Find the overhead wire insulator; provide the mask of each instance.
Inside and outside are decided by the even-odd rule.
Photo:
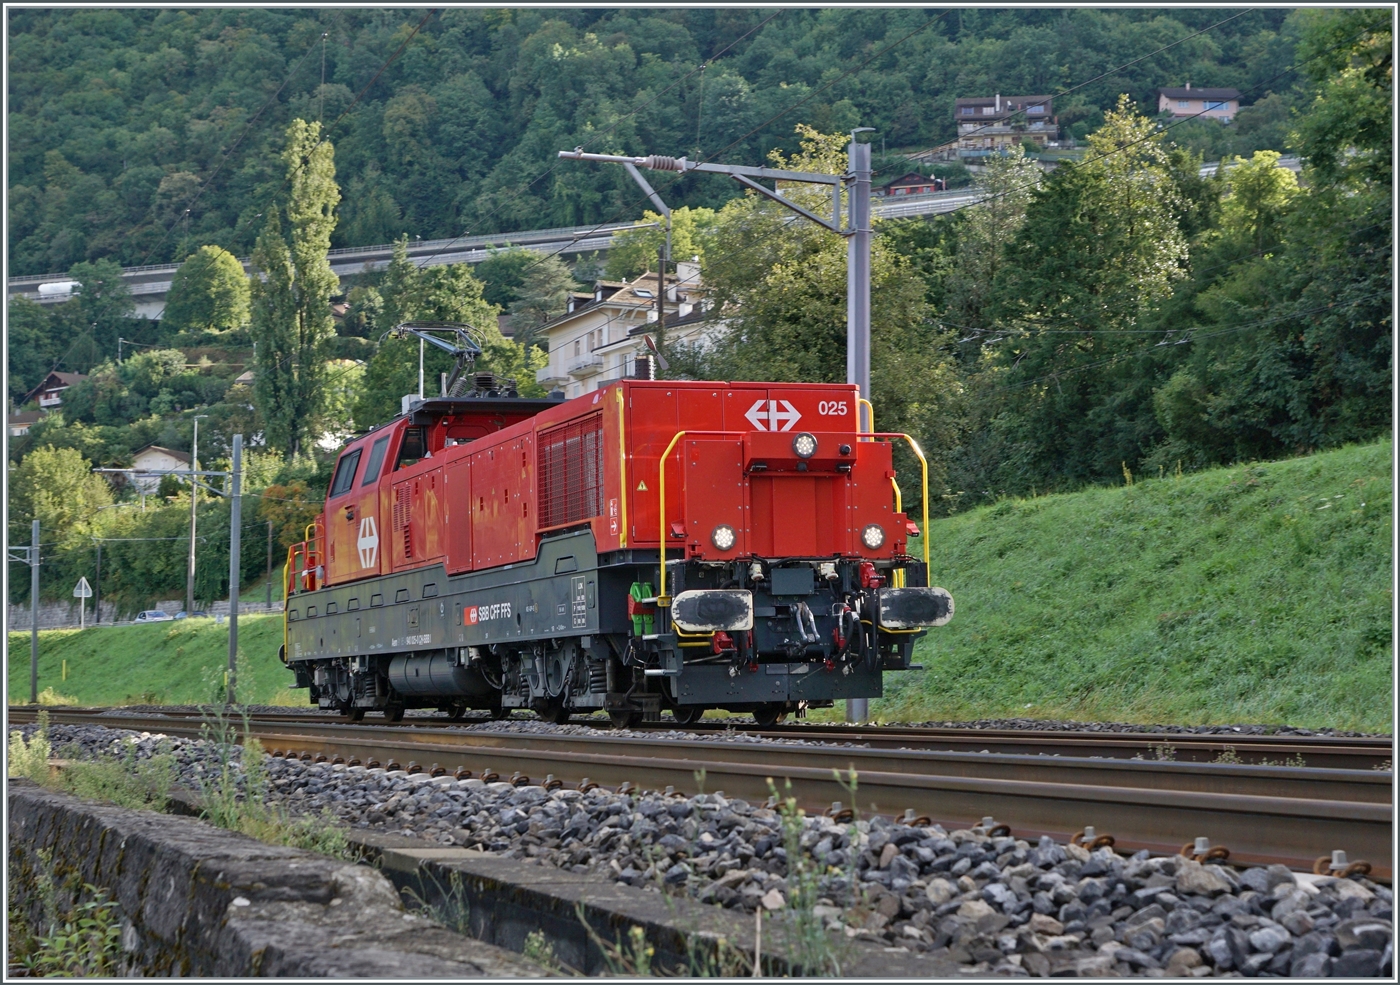
[[[667,156],[651,155],[641,161],[643,166],[653,170],[684,172],[685,158],[676,158]]]

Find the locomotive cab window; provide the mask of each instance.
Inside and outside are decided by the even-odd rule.
[[[379,477],[389,440],[389,436],[385,435],[374,442],[361,485],[369,485],[376,481]]]
[[[412,466],[425,457],[427,452],[423,428],[406,428],[401,444],[395,468],[400,469]]]
[[[330,496],[332,498],[342,495],[351,489],[358,464],[363,450],[358,448],[342,456],[338,464],[331,487]]]

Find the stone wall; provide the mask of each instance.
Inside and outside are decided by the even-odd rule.
[[[77,600],[70,602],[42,602],[39,608],[40,629],[78,628],[80,624],[80,612]],[[32,609],[27,605],[10,604],[8,612],[9,632],[24,632],[30,630],[32,623]],[[276,599],[269,608],[263,600],[263,596],[259,595],[252,600],[240,598],[240,615],[252,615],[282,611],[282,602]],[[100,603],[101,613],[101,625],[130,624],[135,612],[118,612],[115,604],[104,601]],[[212,616],[227,616],[230,608],[228,599],[209,603],[200,609]],[[172,616],[185,608],[183,600],[156,602],[147,608],[158,609]],[[86,626],[94,626],[94,608],[90,599],[86,607]]]
[[[469,978],[539,976],[546,973],[536,964],[493,945],[455,934],[422,917],[405,913],[393,885],[375,869],[289,848],[271,846],[191,818],[90,803],[13,778],[8,783],[9,831],[8,858],[12,897],[35,926],[41,913],[36,876],[44,864],[40,849],[52,854],[48,869],[58,885],[70,880],[108,889],[121,908],[125,958],[130,974],[223,977],[256,975],[355,978]]]

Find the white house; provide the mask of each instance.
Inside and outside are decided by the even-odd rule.
[[[188,453],[173,450],[152,444],[139,449],[133,457],[132,469],[166,472],[174,470],[188,470],[190,466],[190,457]],[[131,477],[132,484],[141,494],[154,494],[158,489],[162,475],[138,474]]]
[[[655,272],[647,272],[630,281],[597,281],[593,295],[572,294],[566,312],[545,325],[541,331],[549,346],[549,364],[535,373],[538,383],[563,389],[569,398],[591,392],[615,380],[649,372],[647,337],[655,337],[658,279]],[[701,344],[723,326],[707,316],[697,263],[677,263],[677,272],[665,276],[665,337],[668,344]]]

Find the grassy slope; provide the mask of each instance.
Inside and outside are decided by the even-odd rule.
[[[52,630],[40,632],[39,689],[49,688],[84,705],[108,705],[138,703],[189,703],[209,701],[221,686],[227,662],[228,628],[209,618],[156,624],[90,628],[86,630]],[[241,654],[239,698],[259,703],[291,703],[291,695],[280,694],[293,680],[275,655],[282,640],[281,616],[242,616],[239,621],[239,641]],[[29,693],[29,633],[10,633],[7,674],[11,702],[27,701]],[[61,680],[62,660],[68,660],[68,680]],[[306,691],[295,691],[296,703],[305,703]]]
[[[1132,487],[1004,502],[934,524],[933,570],[958,601],[955,620],[926,639],[919,654],[926,671],[888,677],[890,696],[872,703],[872,711],[886,721],[1013,716],[1191,723],[1255,721],[1377,730],[1391,729],[1391,445],[1389,441],[1305,458],[1142,482]],[[41,633],[40,684],[87,704],[208,701],[226,663],[227,627],[201,621]],[[280,620],[265,616],[240,619],[240,642],[250,667],[252,686],[239,689],[254,701],[276,700],[291,678],[276,661]],[[9,685],[12,701],[28,695],[28,634],[10,635]],[[69,660],[69,681],[59,681],[62,659]],[[283,693],[280,700],[304,699],[305,692]]]
[[[1389,440],[1302,458],[1143,481],[1131,486],[1003,502],[933,524],[932,570],[958,603],[954,622],[926,638],[918,655],[927,670],[889,677],[889,696],[871,705],[885,721],[1020,716],[1194,724],[1256,722],[1388,731],[1392,728],[1392,444]]]

